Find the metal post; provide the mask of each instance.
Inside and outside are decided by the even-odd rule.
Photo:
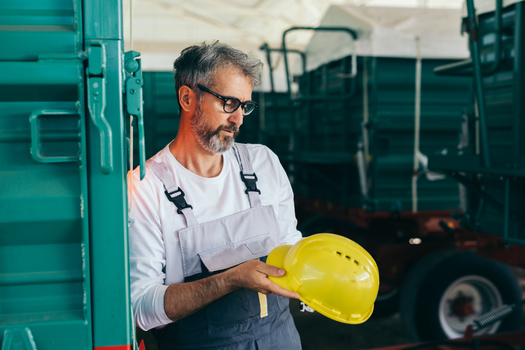
[[[474,5],[474,0],[467,0],[468,21],[469,41],[471,57],[473,62],[475,91],[478,103],[479,115],[481,146],[481,166],[485,168],[491,168],[491,163],[489,149],[489,145],[486,116],[486,106],[483,88],[483,80],[481,68],[478,34],[478,29]]]

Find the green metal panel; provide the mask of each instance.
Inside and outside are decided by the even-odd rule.
[[[523,19],[523,1],[502,11],[502,28],[503,32],[501,46],[501,64],[496,72],[483,78],[486,106],[486,119],[489,155],[493,169],[501,169],[503,173],[509,170],[523,170],[525,166],[525,142],[522,136],[525,129],[525,111],[522,100],[525,83],[523,77],[525,66],[523,57],[525,53]],[[489,196],[499,202],[500,206],[491,205],[472,192],[470,199],[469,208],[472,214],[469,225],[477,230],[503,236],[510,242],[525,245],[525,225],[519,214],[525,207],[525,201],[520,194],[525,193],[525,176],[517,177],[482,175],[477,178]],[[481,36],[481,61],[489,63],[494,60],[494,12],[480,16],[479,29]],[[476,132],[471,130],[472,144],[476,145]]]
[[[124,127],[122,97],[121,65],[119,58],[122,54],[120,41],[104,41],[108,61],[117,63],[106,67],[105,77],[106,91],[105,107],[102,111],[107,130],[93,123],[93,113],[100,113],[91,111],[92,122],[88,124],[89,133],[88,150],[90,155],[88,164],[89,184],[89,212],[91,237],[90,241],[93,258],[91,262],[92,276],[93,319],[94,347],[129,344],[131,337],[129,294],[127,223],[126,170]],[[105,143],[109,147],[100,147]]]
[[[494,166],[501,166],[500,157],[525,157],[525,142],[521,136],[523,131],[525,131],[524,122],[525,117],[521,99],[523,95],[523,71],[524,65],[523,50],[523,3],[518,3],[517,5],[509,7],[503,11],[502,26],[503,31],[500,54],[502,58],[499,69],[493,74],[484,77],[483,82],[486,104],[488,139],[491,160],[495,162]],[[479,30],[481,34],[481,61],[489,63],[494,60],[494,13],[488,13],[480,18]]]
[[[301,168],[296,173],[294,185],[297,194],[330,201],[347,206],[365,207],[370,210],[383,211],[401,211],[412,210],[412,188],[415,112],[415,82],[416,60],[384,57],[358,57],[358,74],[353,88],[350,79],[341,79],[341,73],[350,62],[350,56],[341,60],[332,62],[302,76],[299,100],[301,106],[295,116],[296,126],[296,140],[294,157]],[[423,59],[422,63],[420,149],[426,155],[447,151],[455,151],[458,144],[462,118],[470,103],[471,93],[468,79],[459,77],[452,82],[447,78],[434,76],[433,68],[448,61],[442,60]],[[418,210],[436,210],[457,209],[459,205],[459,192],[457,183],[451,179],[430,181],[422,173],[417,182]],[[368,196],[363,195],[360,188],[356,156],[358,145],[363,139],[364,102],[365,92],[364,78],[367,84],[368,122],[365,126],[369,141],[369,160],[366,178],[369,185]],[[338,99],[330,99],[331,96],[342,96]]]
[[[3,1],[0,5],[0,15],[3,25],[0,32],[0,42],[10,50],[1,50],[0,105],[0,159],[2,163],[0,191],[0,314],[0,337],[6,350],[22,341],[31,341],[37,349],[92,349],[89,252],[87,220],[82,209],[85,205],[87,174],[81,164],[85,163],[85,115],[83,105],[83,75],[82,48],[81,11],[72,1],[18,1]]]
[[[523,196],[525,189],[525,142],[522,136],[525,131],[525,109],[522,102],[525,84],[525,58],[524,1],[502,8],[500,50],[498,51],[496,24],[496,12],[488,12],[479,16],[479,29],[475,36],[479,36],[480,70],[482,74],[481,83],[485,104],[484,108],[485,124],[477,122],[476,116],[471,115],[466,124],[464,139],[468,141],[461,153],[431,159],[430,165],[436,169],[446,170],[467,186],[468,192],[466,212],[463,223],[476,230],[501,236],[508,242],[525,245],[525,224],[520,214],[525,208]],[[475,51],[471,46],[471,54],[475,56]],[[486,141],[483,135],[486,131]]]
[[[259,92],[252,95],[253,99],[259,104],[259,108],[254,111],[255,114],[253,118],[245,119],[245,124],[252,123],[254,131],[249,133],[246,137],[244,131],[239,135],[240,140],[244,141],[244,137],[251,142],[259,142],[265,144],[275,152],[280,155],[281,161],[287,160],[286,154],[290,153],[293,127],[293,122],[290,116],[290,112],[291,104],[287,93],[277,93]]]
[[[72,50],[72,48],[81,48],[82,38],[80,30],[81,20],[81,14],[78,10],[74,1],[46,0],[37,1],[25,0],[5,0],[0,3],[0,22],[2,26],[0,33],[0,41],[4,48],[0,53],[0,61],[36,61],[39,55],[80,52],[82,50]]]
[[[24,349],[91,349],[108,345],[131,349],[133,326],[129,301],[126,180],[124,121],[122,100],[122,54],[121,5],[118,1],[43,0],[9,0],[0,2],[0,44],[9,50],[0,50],[0,67],[4,73],[0,77],[0,179],[0,318],[0,346],[1,350]]]
[[[503,33],[501,47],[502,60],[499,68],[494,74],[484,77],[483,81],[486,103],[486,119],[489,154],[493,168],[505,170],[525,170],[525,141],[523,137],[525,130],[525,110],[522,99],[525,89],[525,30],[523,26],[524,16],[523,1],[513,6],[504,9],[502,17]],[[525,245],[525,223],[520,218],[520,214],[525,208],[525,201],[522,195],[525,191],[525,176],[517,177],[500,176],[496,177],[484,175],[479,178],[488,195],[502,203],[503,207],[499,207],[484,203],[483,199],[475,195],[471,197],[470,205],[473,215],[470,224],[478,230],[503,236],[510,242]],[[494,59],[494,34],[493,29],[494,13],[489,13],[480,18],[481,48],[481,55],[482,61],[489,62]],[[471,140],[475,142],[475,137]]]
[[[411,182],[413,171],[415,97],[415,59],[396,59],[376,58],[372,64],[371,91],[371,120],[370,124],[371,138],[371,178],[372,184],[370,192],[374,207],[380,210],[387,210],[392,207],[394,200],[401,210],[411,210]],[[469,104],[471,95],[468,79],[458,78],[452,82],[442,77],[438,77],[433,74],[433,68],[444,63],[444,60],[422,60],[421,101],[420,149],[423,154],[430,155],[441,152],[456,151],[463,113]],[[459,193],[457,183],[451,179],[429,181],[422,173],[418,180],[418,210],[458,209],[459,205]]]
[[[84,8],[85,38],[87,40],[114,40],[122,42],[123,38],[122,27],[122,1],[84,1],[83,4]]]
[[[127,160],[123,96],[123,64],[122,10],[120,1],[87,1],[83,3],[85,16],[85,46],[88,53],[88,65],[86,71],[87,98],[90,120],[87,125],[89,138],[87,143],[88,161],[88,171],[90,243],[92,253],[91,266],[93,317],[93,340],[95,348],[106,346],[121,346],[131,344],[133,324],[132,323],[129,290],[129,278],[127,222],[127,197],[126,178]]]
[[[152,156],[174,139],[178,129],[179,121],[179,108],[176,95],[174,77],[172,72],[144,72],[144,110],[145,116],[144,120],[145,124],[147,159]],[[138,156],[138,148],[136,152]]]

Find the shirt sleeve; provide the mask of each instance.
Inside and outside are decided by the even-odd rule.
[[[133,176],[133,190],[129,195],[131,208],[130,218],[132,223],[129,230],[130,258],[130,279],[131,299],[136,325],[142,329],[147,330],[173,322],[166,316],[164,309],[164,295],[168,286],[164,284],[165,276],[164,272],[166,261],[164,243],[159,215],[159,203],[157,186],[163,186],[149,170],[146,176],[141,182],[138,170],[127,176]]]
[[[269,149],[270,157],[276,168],[279,186],[277,214],[277,219],[280,229],[279,245],[293,245],[302,238],[301,232],[297,230],[297,220],[295,215],[294,196],[292,188],[289,179],[276,154]]]

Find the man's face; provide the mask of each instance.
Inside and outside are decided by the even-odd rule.
[[[201,100],[196,107],[195,114],[191,121],[191,126],[200,145],[209,152],[215,154],[219,154],[229,150],[238,134],[243,121],[242,108],[237,109],[234,113],[226,113],[223,108],[223,101],[216,97],[208,93],[204,93]],[[250,100],[252,89],[251,79],[241,74],[237,68],[233,67],[230,67],[220,70],[216,73],[213,86],[208,87],[222,96],[238,98],[242,102]]]
[[[211,153],[218,154],[222,153],[228,150],[232,145],[236,136],[239,134],[239,128],[236,124],[232,122],[215,127],[210,124],[208,119],[205,115],[200,104],[197,104],[195,114],[191,121],[191,125],[201,146]],[[227,133],[220,133],[224,130]]]

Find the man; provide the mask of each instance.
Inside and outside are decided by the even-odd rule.
[[[147,162],[147,176],[139,182],[139,174],[135,170],[130,233],[131,297],[137,325],[144,330],[153,329],[160,349],[300,349],[300,340],[289,310],[289,299],[299,296],[272,283],[266,276],[283,276],[286,271],[264,263],[266,256],[276,245],[296,243],[301,237],[296,227],[292,190],[286,175],[276,156],[266,146],[237,144],[233,142],[245,117],[257,106],[250,100],[253,87],[259,84],[262,63],[227,45],[217,42],[211,44],[204,43],[186,48],[174,63],[176,91],[180,108],[180,126],[175,139]]]

